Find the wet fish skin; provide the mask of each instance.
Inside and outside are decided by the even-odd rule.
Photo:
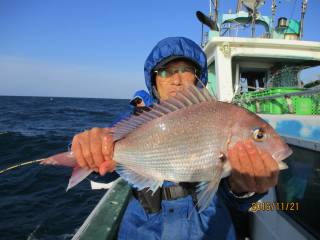
[[[272,128],[269,124],[256,115],[236,105],[217,101],[206,101],[181,110],[172,112],[162,117],[146,123],[116,143],[114,151],[114,161],[120,163],[141,175],[154,178],[160,181],[166,180],[176,182],[192,182],[209,181],[213,178],[216,168],[219,163],[219,154],[227,152],[227,148],[232,146],[239,141],[244,141],[251,138],[253,129],[260,128],[265,130],[266,140],[262,142],[254,142],[258,147],[267,151],[271,154],[278,151],[287,151],[289,148]],[[275,159],[280,162],[283,159]]]

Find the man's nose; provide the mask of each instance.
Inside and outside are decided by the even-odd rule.
[[[179,72],[177,72],[173,74],[172,77],[172,83],[175,85],[180,85],[182,80],[181,77],[182,77],[180,73],[179,75]]]

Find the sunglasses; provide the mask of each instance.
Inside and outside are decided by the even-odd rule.
[[[197,72],[196,68],[187,66],[177,66],[179,67],[161,68],[159,69],[154,71],[154,73],[162,78],[168,78],[172,76],[176,73],[179,73],[180,75],[189,74],[196,74]]]

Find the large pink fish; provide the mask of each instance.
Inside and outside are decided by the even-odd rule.
[[[138,116],[133,116],[120,122],[113,127],[113,138],[115,142],[114,153],[114,159],[117,163],[116,170],[120,176],[139,189],[148,188],[154,192],[162,185],[163,181],[182,182],[201,182],[198,187],[200,211],[206,207],[216,190],[222,177],[227,177],[230,173],[229,161],[225,159],[227,150],[237,142],[252,139],[257,147],[269,153],[279,164],[279,169],[283,169],[287,166],[281,162],[293,152],[270,125],[255,114],[233,104],[217,101],[212,97],[206,89],[200,90],[193,86],[179,93],[174,97],[155,105],[150,111],[144,112]],[[72,187],[89,175],[91,171],[82,169],[77,165],[72,153],[63,153],[51,157],[42,161],[42,164],[56,164],[74,167],[73,173],[68,185],[68,189]]]

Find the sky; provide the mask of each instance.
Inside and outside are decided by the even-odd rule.
[[[205,13],[209,13],[209,0],[138,0],[134,1],[124,0],[57,0],[53,1],[33,0],[0,0],[0,95],[27,96],[93,97],[100,98],[130,98],[136,90],[145,89],[143,69],[144,61],[157,42],[166,37],[173,36],[185,36],[200,44],[201,37],[201,26],[194,13],[199,10]],[[304,40],[320,41],[320,31],[317,25],[320,9],[320,0],[309,0],[305,19]],[[277,16],[286,16],[300,19],[301,0],[278,0]],[[219,0],[219,13],[227,13],[230,8],[234,12],[236,8],[236,0]],[[261,7],[261,12],[266,15],[271,13],[271,0],[267,0],[265,6]],[[312,71],[305,76],[310,79],[320,73]]]

